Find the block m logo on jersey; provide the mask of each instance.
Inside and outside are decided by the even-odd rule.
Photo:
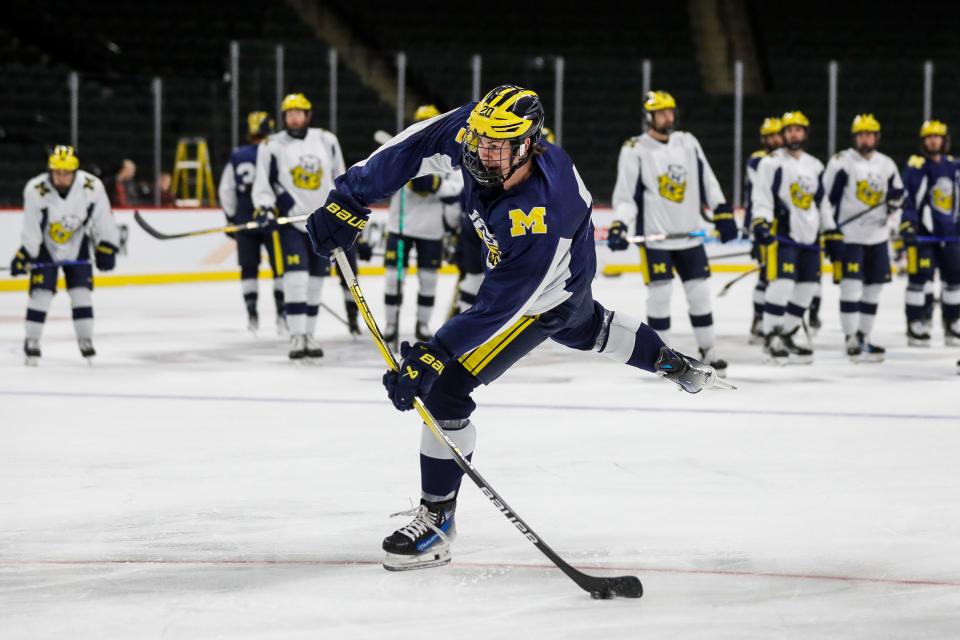
[[[510,210],[508,214],[512,223],[511,232],[511,237],[526,235],[528,230],[533,234],[547,234],[547,226],[544,220],[546,214],[545,207],[533,207],[528,214],[519,209]]]

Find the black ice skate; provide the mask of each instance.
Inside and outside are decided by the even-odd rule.
[[[775,329],[765,336],[764,348],[764,352],[768,357],[768,361],[779,366],[782,366],[788,363],[790,354],[785,347],[781,336],[778,329]]]
[[[736,387],[720,380],[716,370],[711,366],[664,346],[660,350],[655,366],[655,372],[674,383],[689,393],[697,393],[706,388],[729,389],[735,389]]]
[[[323,358],[324,353],[318,342],[316,340],[312,335],[305,335],[305,341],[306,357],[309,358],[314,359]]]
[[[784,348],[788,353],[788,362],[792,364],[811,364],[813,361],[813,349],[796,344],[794,338],[798,333],[799,327],[796,327],[788,333],[781,333],[780,337]]]
[[[762,316],[755,315],[751,324],[750,335],[748,340],[748,344],[753,345],[759,345],[764,344],[764,337],[762,325]]]
[[[291,360],[300,361],[308,357],[306,343],[306,336],[302,334],[291,336],[290,345],[289,357]]]
[[[37,366],[41,355],[39,340],[34,338],[27,338],[24,343],[25,365],[30,366]]]
[[[361,335],[361,331],[358,320],[358,308],[355,302],[349,300],[346,304],[346,309],[348,324],[348,328],[351,335],[357,336]]]
[[[822,322],[819,315],[820,301],[820,297],[814,297],[808,310],[808,331],[810,336],[813,337],[817,334],[822,327]]]
[[[862,348],[859,339],[855,336],[846,336],[845,341],[845,347],[848,358],[853,362],[859,362],[862,354]]]
[[[883,362],[885,358],[885,348],[870,343],[868,337],[858,330],[857,338],[861,351],[860,362],[877,363]]]
[[[929,347],[931,343],[931,335],[925,324],[921,321],[908,322],[907,333],[907,342],[908,346],[919,347]]]
[[[80,352],[83,358],[85,358],[88,363],[92,365],[93,359],[96,355],[96,352],[93,346],[92,339],[87,338],[77,340]]]
[[[433,337],[433,333],[430,330],[427,323],[419,322],[416,324],[415,335],[418,341],[428,341]]]
[[[956,326],[960,323],[960,321],[956,321],[951,324],[944,323],[945,326],[944,331],[944,342],[945,346],[960,346],[960,326]]]
[[[419,507],[391,515],[414,515],[413,521],[397,530],[385,539],[382,546],[386,554],[383,564],[384,568],[391,571],[400,571],[427,568],[447,564],[451,561],[450,544],[456,535],[454,515],[456,506],[456,499],[433,503],[422,499]]]
[[[702,361],[708,364],[716,370],[717,374],[720,378],[725,378],[728,364],[725,360],[717,356],[715,348],[708,349],[699,349]]]

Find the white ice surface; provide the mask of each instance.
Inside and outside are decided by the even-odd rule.
[[[883,365],[853,365],[841,357],[836,288],[825,281],[824,326],[813,366],[776,369],[761,363],[759,348],[746,346],[751,284],[741,284],[715,306],[720,345],[739,391],[688,396],[650,375],[589,355],[545,344],[495,384],[478,391],[476,466],[551,546],[573,563],[599,575],[637,574],[647,589],[642,600],[593,601],[556,570],[465,480],[452,566],[396,575],[380,568],[380,540],[400,523],[386,517],[418,498],[419,421],[391,409],[379,384],[383,366],[367,335],[355,342],[327,315],[317,331],[329,355],[317,366],[292,366],[271,330],[255,340],[247,334],[238,283],[96,290],[98,362],[89,369],[77,353],[65,294],[57,295],[43,342],[44,356],[38,369],[21,366],[23,294],[0,294],[0,639],[31,638],[957,638],[960,634],[960,381],[955,371],[960,349],[907,350],[902,332],[902,281],[884,291],[875,340],[891,349]],[[597,280],[595,296],[612,307],[642,316],[644,292],[638,276]],[[690,327],[677,289],[674,318],[677,347],[693,350]],[[362,282],[379,314],[383,282],[371,276]],[[325,302],[341,312],[340,290],[328,282]],[[446,307],[453,280],[441,281],[437,317]],[[260,305],[264,325],[273,318],[265,282]]]

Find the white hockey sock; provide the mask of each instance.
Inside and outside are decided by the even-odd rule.
[[[313,336],[318,319],[319,313],[319,306],[322,299],[322,291],[325,277],[314,276],[310,275],[308,279],[306,316],[306,333]]]
[[[459,284],[459,297],[458,308],[459,312],[463,312],[470,308],[476,300],[476,296],[484,277],[483,273],[475,274],[468,273],[464,275]]]
[[[402,303],[402,292],[400,288],[401,283],[398,280],[398,275],[396,267],[386,266],[385,271],[385,317],[387,332],[396,328],[399,309]]]
[[[445,446],[441,445],[427,427],[423,424],[420,447],[422,498],[434,502],[448,500],[456,496],[462,476],[462,472],[453,460],[453,456]],[[467,420],[445,420],[439,421],[444,432],[457,446],[464,457],[471,456],[474,450],[476,438],[476,429],[472,421]]]
[[[707,278],[697,278],[683,283],[687,298],[690,320],[698,347],[702,350],[707,350],[714,347],[715,335],[712,314],[712,309],[709,284]]]
[[[784,318],[783,327],[784,332],[788,333],[792,331],[801,324],[803,316],[819,288],[819,283],[807,282],[799,282],[794,285],[790,298],[786,307]]]
[[[92,339],[93,333],[93,324],[92,289],[85,287],[76,287],[68,290],[68,294],[71,300],[72,313],[75,332],[78,339]]]
[[[861,322],[860,315],[860,302],[864,297],[864,288],[862,280],[847,278],[843,278],[840,284],[840,313],[842,329],[845,336],[850,336],[855,334]]]
[[[763,318],[763,330],[765,334],[770,334],[774,329],[783,325],[786,308],[795,284],[793,280],[785,279],[776,279],[768,284],[765,294],[765,304]]]
[[[859,322],[858,329],[865,337],[871,334],[875,321],[878,308],[878,303],[883,284],[871,284],[864,286],[863,293],[859,307]]]
[[[307,315],[307,293],[309,276],[307,271],[287,271],[283,274],[285,306],[289,330],[292,335],[301,335],[306,333]]]
[[[438,278],[438,272],[434,269],[418,269],[419,291],[418,296],[417,323],[429,324],[433,311],[435,300]]]
[[[41,338],[47,313],[54,297],[54,293],[44,289],[37,289],[30,293],[28,301],[25,325],[25,334],[26,338],[39,340]]]
[[[670,309],[673,284],[672,280],[650,282],[647,287],[647,313],[648,319],[647,324],[656,331],[664,342],[669,344],[668,333],[671,327]]]

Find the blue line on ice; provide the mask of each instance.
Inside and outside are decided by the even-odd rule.
[[[613,406],[547,404],[515,404],[484,402],[483,409],[574,411],[605,412],[627,411],[649,413],[688,413],[712,415],[737,415],[856,418],[898,420],[931,420],[960,421],[960,415],[938,414],[819,411],[757,409],[692,408],[663,407]],[[388,405],[387,400],[262,397],[218,395],[137,394],[121,393],[9,390],[0,390],[0,396],[14,396],[89,399],[147,400],[217,402],[250,402],[331,405]]]

